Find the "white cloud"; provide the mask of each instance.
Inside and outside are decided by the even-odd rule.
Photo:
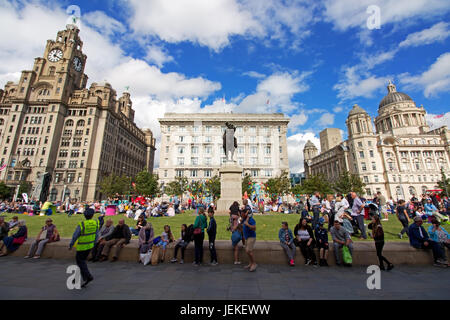
[[[122,23],[115,19],[110,17],[101,11],[93,11],[82,15],[82,23],[86,23],[101,34],[109,36],[113,35],[115,33],[123,33],[126,31],[126,27]]]
[[[446,92],[450,90],[450,52],[446,52],[437,58],[437,60],[425,71],[421,74],[412,76],[408,73],[402,74],[399,76],[400,82],[404,84],[407,89],[419,88],[423,88],[425,97],[437,96],[441,92]]]
[[[324,113],[316,122],[317,126],[322,127],[326,127],[330,126],[334,124],[334,120],[335,116],[333,113]]]
[[[267,76],[263,74],[255,71],[247,71],[249,72],[244,72],[243,75],[248,76],[254,78],[261,79],[266,77]]]
[[[337,106],[333,108],[333,112],[338,113],[342,112],[343,111],[343,107],[339,106]]]
[[[392,50],[381,52],[369,55],[365,55],[361,56],[361,67],[364,66],[367,70],[371,70],[372,69],[376,66],[390,60],[392,60],[398,51],[397,49],[392,49]]]
[[[369,5],[376,5],[380,7],[381,25],[382,29],[384,25],[410,21],[413,19],[420,20],[428,19],[443,15],[450,11],[450,7],[447,0],[326,0],[324,4],[325,8],[324,16],[326,21],[331,22],[336,30],[345,31],[350,28],[354,28],[367,29],[367,21],[369,14],[365,12]]]
[[[131,14],[129,20],[129,24],[136,33],[146,36],[156,36],[165,41],[173,43],[188,41],[208,47],[215,51],[219,51],[230,44],[230,39],[234,36],[240,36],[263,39],[267,45],[273,40],[278,40],[283,45],[290,45],[294,42],[299,48],[300,40],[310,35],[309,26],[315,22],[314,14],[318,6],[313,0],[289,1],[278,0],[274,1],[246,0],[217,0],[213,1],[195,0],[186,1],[182,0],[131,0],[129,4],[131,8]],[[294,37],[294,41],[288,43],[286,33]]]
[[[426,113],[425,117],[426,121],[430,127],[431,130],[439,128],[443,126],[447,126],[447,128],[450,128],[450,112],[446,112],[442,117],[436,118],[436,117],[440,115]]]
[[[301,113],[290,116],[290,120],[289,125],[288,125],[290,129],[294,129],[305,124],[307,122],[308,118],[308,116],[303,112],[301,112]]]
[[[164,64],[175,61],[174,60],[174,59],[167,51],[160,47],[152,45],[151,45],[147,47],[147,53],[145,59],[147,62],[152,63],[156,65],[160,68],[162,68]]]
[[[450,36],[450,23],[440,22],[431,27],[418,32],[413,33],[408,35],[406,39],[399,44],[399,47],[415,47],[424,45],[429,44],[435,42],[441,42]]]
[[[380,91],[385,85],[390,77],[377,77],[366,72],[361,72],[358,67],[352,66],[354,67],[347,67],[343,68],[344,72],[344,75],[333,88],[333,89],[338,91],[338,97],[342,100],[348,100],[352,99],[356,97],[361,97],[372,98],[375,92]]]
[[[304,171],[304,161],[303,150],[305,145],[308,140],[310,140],[320,149],[320,140],[314,133],[310,132],[306,132],[304,133],[298,133],[287,138],[288,149],[289,165],[291,173],[298,173]]]

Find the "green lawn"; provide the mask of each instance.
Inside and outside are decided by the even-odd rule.
[[[281,226],[281,221],[287,221],[292,231],[299,220],[300,216],[296,214],[286,214],[274,213],[265,215],[255,215],[257,230],[257,239],[266,240],[278,240],[278,232]],[[163,231],[163,226],[167,224],[171,226],[175,238],[178,238],[180,234],[180,226],[184,223],[188,225],[195,222],[195,214],[191,211],[172,217],[161,217],[148,219],[152,224],[157,236]],[[65,213],[57,213],[51,217],[58,230],[63,238],[70,238],[77,224],[84,219],[84,215],[74,215],[69,218]],[[45,222],[47,216],[36,216],[18,215],[20,219],[26,220],[27,224],[29,237],[35,237]],[[393,240],[400,241],[397,235],[402,228],[401,224],[396,217],[391,215],[389,221],[382,222],[384,227],[385,235],[385,240]],[[230,240],[231,234],[226,229],[228,225],[228,216],[216,216],[217,226],[217,240]],[[120,218],[125,218],[126,223],[129,227],[134,227],[136,223],[133,219],[126,218],[122,215],[118,215],[111,217],[115,225]],[[14,214],[3,214],[8,222]],[[424,226],[427,231],[430,224],[425,223]],[[408,241],[406,234],[402,241]],[[354,238],[355,242],[361,240]],[[364,241],[373,241],[370,239]],[[97,213],[94,217],[98,217]],[[370,222],[366,221],[367,225]]]

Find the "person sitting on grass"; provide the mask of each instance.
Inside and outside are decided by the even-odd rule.
[[[100,262],[107,260],[112,246],[116,245],[116,249],[112,261],[113,262],[117,261],[120,251],[124,246],[130,242],[131,237],[131,233],[129,227],[125,223],[124,219],[120,219],[117,226],[116,226],[111,234],[105,238],[106,241],[99,260]]]
[[[320,218],[319,221],[319,227],[315,230],[315,234],[317,245],[318,250],[319,248],[319,266],[328,266],[327,260],[328,256],[329,247],[328,238],[328,233],[327,229],[324,228],[324,222],[325,222],[324,218]]]
[[[164,262],[165,258],[166,248],[168,244],[174,241],[174,238],[169,225],[165,225],[164,228],[164,230],[161,235],[161,240],[155,245],[160,246],[162,246],[162,253],[161,262]]]
[[[423,221],[421,217],[414,217],[414,223],[410,225],[409,230],[409,240],[411,246],[417,249],[424,249],[426,250],[431,249],[433,254],[434,266],[441,267],[445,267],[449,265],[445,260],[444,252],[441,246],[436,242],[430,239],[427,233],[422,225]]]
[[[334,220],[334,226],[330,229],[330,233],[332,237],[335,257],[337,266],[341,266],[342,265],[340,253],[340,250],[344,245],[348,247],[351,255],[352,255],[353,249],[352,240],[350,234],[346,229],[342,227],[338,220]]]
[[[185,250],[189,243],[192,239],[192,230],[193,226],[188,231],[188,228],[186,224],[182,224],[181,227],[181,235],[176,244],[174,250],[174,257],[169,262],[173,263],[177,262],[177,254],[179,249],[181,249],[181,257],[180,264],[184,264],[184,256]]]
[[[12,236],[8,236],[4,238],[3,239],[3,243],[0,247],[0,257],[5,256],[15,251],[26,241],[27,237],[27,229],[25,220],[19,220],[18,223],[18,231],[14,234]],[[6,252],[3,252],[5,247],[6,247]]]
[[[38,234],[36,238],[31,245],[27,255],[24,258],[26,259],[31,257],[32,255],[34,259],[39,259],[47,243],[59,241],[60,237],[56,226],[52,223],[52,219],[46,219],[46,224],[42,228]],[[40,236],[45,233],[44,237]]]
[[[450,250],[450,234],[442,227],[440,223],[437,219],[433,219],[432,221],[432,225],[430,226],[428,230],[430,237],[430,239],[437,243],[441,246],[444,256],[443,261],[447,261],[445,252],[445,248],[449,248]]]
[[[278,235],[279,237],[281,247],[283,248],[285,252],[288,257],[288,259],[290,266],[295,266],[295,260],[294,262],[295,257],[296,249],[294,242],[294,237],[291,230],[288,227],[288,222],[282,222],[282,225]]]
[[[294,230],[295,235],[297,240],[296,242],[297,246],[299,246],[302,253],[305,259],[305,265],[310,265],[312,261],[314,266],[318,266],[317,265],[316,257],[313,249],[315,244],[314,234],[312,228],[308,224],[306,219],[301,218],[299,224],[297,224]]]
[[[140,215],[137,220],[136,227],[137,228],[130,228],[130,231],[132,235],[138,236],[141,229],[142,228],[146,226],[147,222],[144,217],[143,215]]]

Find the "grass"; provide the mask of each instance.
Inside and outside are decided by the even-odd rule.
[[[292,232],[301,215],[291,214],[271,213],[273,214],[255,215],[257,239],[262,240],[278,240],[278,232],[281,226],[281,221],[287,221]],[[155,235],[159,235],[163,230],[164,225],[170,225],[175,238],[179,238],[180,234],[180,226],[184,223],[188,225],[194,223],[196,216],[193,211],[188,211],[173,217],[160,217],[148,219],[152,224],[155,231]],[[61,235],[62,238],[70,238],[79,222],[84,220],[84,215],[74,215],[69,218],[65,213],[57,213],[51,217]],[[45,223],[47,216],[32,216],[8,213],[3,213],[7,222],[15,215],[22,219],[26,220],[29,238],[36,237],[40,229]],[[398,234],[402,228],[401,224],[395,216],[390,215],[389,221],[382,221],[385,233],[385,241],[408,241],[406,234],[402,240],[398,239]],[[226,230],[228,223],[228,216],[216,216],[217,228],[217,240],[230,240],[232,234]],[[136,220],[126,218],[122,215],[118,215],[110,217],[116,225],[119,219],[124,218],[127,225],[133,228],[136,224]],[[364,240],[359,240],[356,236],[352,240],[359,241],[373,241],[372,239]],[[427,231],[430,224],[424,223],[425,228]],[[366,220],[366,225],[370,222]],[[94,217],[98,217],[97,213]]]

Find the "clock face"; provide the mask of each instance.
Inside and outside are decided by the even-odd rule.
[[[75,57],[73,61],[73,65],[75,70],[79,72],[82,70],[82,62],[80,58],[76,57]]]
[[[63,54],[62,50],[58,49],[54,49],[49,53],[48,58],[48,60],[52,62],[56,62],[60,60],[63,56]]]

